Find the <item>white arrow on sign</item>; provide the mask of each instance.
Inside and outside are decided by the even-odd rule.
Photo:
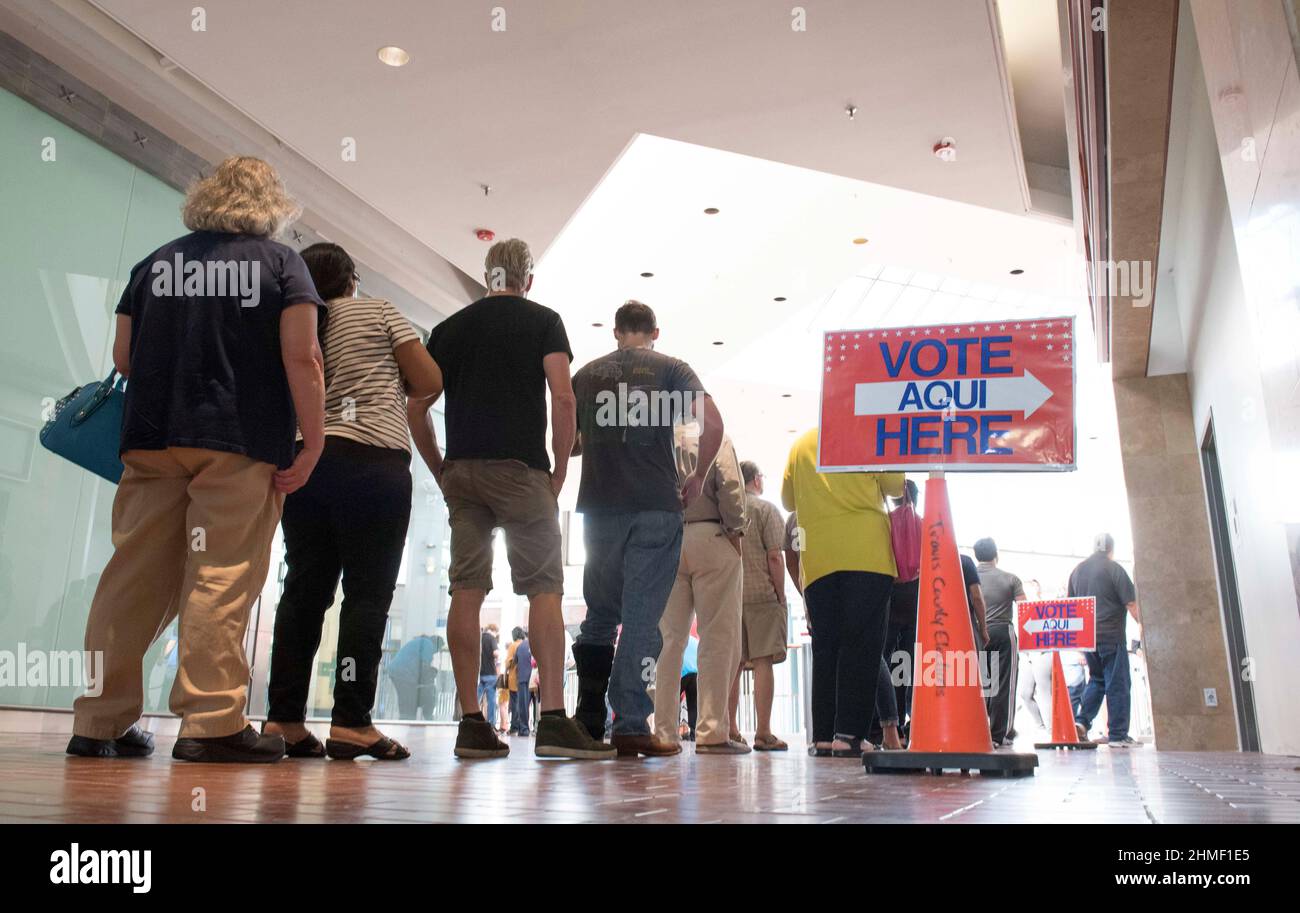
[[[983,402],[973,407],[955,406],[960,411],[1022,411],[1027,419],[1054,394],[1027,369],[1023,376],[1009,377],[943,379],[863,383],[855,384],[855,415],[877,415],[944,410],[954,394],[959,402]],[[912,400],[920,399],[920,407],[912,403],[902,408],[909,387],[917,388]]]
[[[1084,619],[1077,617],[1061,618],[1028,619],[1023,626],[1025,631],[1032,634],[1049,630],[1056,631],[1081,631],[1084,627]]]

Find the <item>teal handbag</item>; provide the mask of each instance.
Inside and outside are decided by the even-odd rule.
[[[41,444],[48,450],[116,484],[124,473],[120,456],[121,431],[124,411],[126,379],[113,370],[104,381],[85,385],[74,390],[55,404],[53,415],[39,433]]]

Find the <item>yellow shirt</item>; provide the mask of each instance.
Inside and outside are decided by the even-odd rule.
[[[786,509],[798,512],[798,527],[804,532],[800,562],[802,583],[805,588],[819,578],[837,571],[866,571],[896,576],[885,496],[899,497],[903,494],[905,475],[900,472],[849,472],[821,473],[817,472],[818,430],[812,429],[801,436],[792,447],[783,479],[782,500]]]

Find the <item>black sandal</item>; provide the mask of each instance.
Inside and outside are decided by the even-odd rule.
[[[832,757],[832,749],[828,747],[818,747],[815,743],[808,746],[808,756],[816,758],[823,758]]]
[[[401,744],[387,737],[382,737],[367,747],[331,738],[326,740],[325,751],[329,758],[336,760],[355,760],[365,755],[383,761],[391,761],[404,760],[410,757],[409,751]]]
[[[293,743],[286,742],[286,756],[292,758],[315,759],[326,757],[326,748],[315,735],[309,732],[305,737]]]
[[[863,739],[860,737],[845,737],[837,735],[835,741],[848,742],[849,748],[845,749],[836,748],[831,750],[830,756],[836,758],[860,758],[862,753],[862,745]]]

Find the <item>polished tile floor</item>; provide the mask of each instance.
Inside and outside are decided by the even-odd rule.
[[[839,822],[1023,822],[1212,823],[1300,822],[1300,759],[1276,756],[1158,752],[1151,748],[1040,753],[1040,766],[1033,778],[1001,779],[957,775],[867,775],[853,760],[814,760],[799,752],[728,757],[683,755],[667,759],[600,762],[540,761],[532,755],[530,739],[514,738],[512,756],[500,761],[458,762],[450,755],[455,731],[449,727],[398,728],[391,732],[413,749],[410,761],[394,763],[285,760],[270,766],[193,765],[170,760],[171,737],[159,737],[159,751],[151,759],[95,761],[65,757],[66,736],[49,733],[0,733],[0,822],[628,822],[832,823]]]

